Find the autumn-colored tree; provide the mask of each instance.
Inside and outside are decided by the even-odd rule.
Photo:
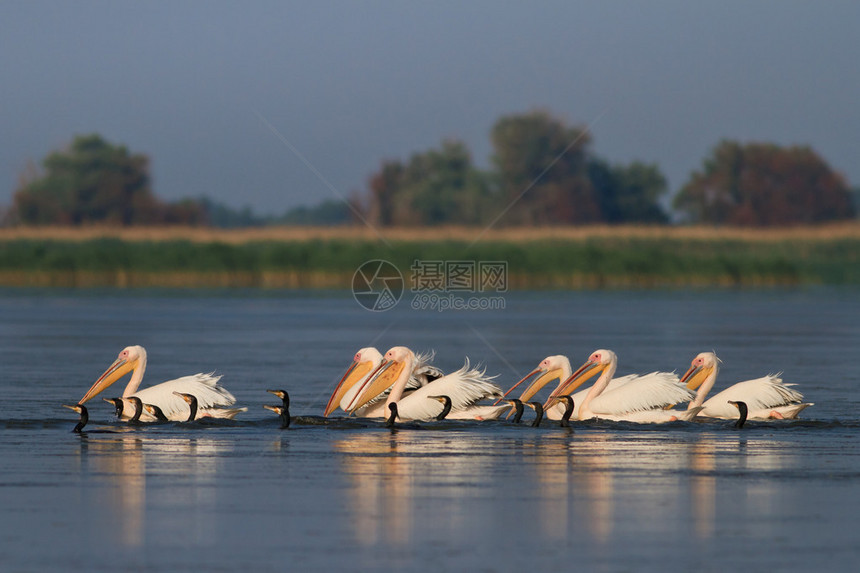
[[[828,164],[811,149],[805,146],[784,147],[765,143],[740,144],[734,141],[722,141],[704,162],[702,170],[694,173],[675,198],[674,205],[689,221],[746,226],[772,226],[816,223],[850,218],[855,215],[850,189],[843,177],[831,169]]]
[[[512,206],[502,219],[503,223],[524,225],[596,222],[603,219],[600,205],[587,173],[589,134],[584,128],[568,126],[545,111],[540,110],[529,113],[503,116],[492,127],[491,138],[494,150],[493,160],[499,179],[501,202]]]
[[[107,224],[124,226],[138,224],[200,224],[205,222],[205,212],[198,203],[188,200],[172,205],[165,205],[156,198],[151,189],[147,155],[131,154],[125,146],[111,144],[96,134],[77,136],[66,150],[51,153],[42,163],[44,174],[34,170],[23,179],[14,196],[13,205],[13,219],[24,224],[53,225]]]

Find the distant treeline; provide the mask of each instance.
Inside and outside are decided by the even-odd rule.
[[[685,236],[661,236],[655,233],[653,237],[604,234],[572,239],[494,240],[472,244],[462,240],[393,240],[386,245],[375,239],[341,238],[294,240],[253,240],[242,242],[175,240],[125,240],[113,238],[79,240],[8,239],[0,241],[0,286],[115,287],[182,287],[325,288],[348,289],[356,269],[368,260],[386,259],[398,267],[409,285],[409,273],[416,260],[431,261],[479,260],[507,262],[510,288],[589,288],[608,287],[641,288],[681,286],[714,287],[808,285],[860,285],[860,238],[856,233],[812,240],[792,237],[764,240]]]
[[[385,159],[377,172],[370,174],[365,191],[354,193],[348,203],[331,199],[317,206],[293,209],[280,216],[258,216],[249,208],[237,210],[205,198],[165,202],[156,197],[151,187],[147,155],[130,153],[124,146],[111,144],[96,134],[76,137],[67,149],[50,153],[39,168],[32,164],[22,175],[11,206],[1,218],[5,225],[178,225],[230,227],[273,225],[332,225],[363,222],[379,227],[452,225],[535,226],[590,224],[664,224],[670,221],[738,226],[783,226],[844,220],[856,217],[859,192],[809,147],[721,141],[675,195],[669,206],[667,180],[655,163],[610,164],[591,150],[591,134],[583,127],[569,126],[546,111],[502,116],[491,129],[492,165],[487,171],[476,168],[466,144],[455,140],[443,141],[440,148],[414,154],[407,160]]]

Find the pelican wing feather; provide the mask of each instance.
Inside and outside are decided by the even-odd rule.
[[[747,404],[751,418],[761,416],[753,414],[759,411],[768,411],[785,406],[799,404],[803,399],[803,394],[792,388],[793,384],[784,384],[779,376],[771,374],[763,377],[737,383],[716,394],[704,402],[701,415],[709,417],[722,418],[738,418],[738,410],[727,401],[742,401]]]
[[[675,404],[691,400],[696,393],[679,383],[679,377],[673,373],[661,372],[654,372],[633,379],[604,392],[592,400],[590,409],[597,415],[603,414],[611,416],[643,411],[659,409]]]
[[[227,390],[218,384],[221,377],[220,375],[198,373],[168,381],[142,389],[130,395],[139,397],[144,404],[152,404],[158,406],[169,419],[184,419],[188,414],[188,404],[180,397],[173,393],[177,392],[191,394],[198,398],[198,409],[206,409],[216,407],[230,406],[236,402],[235,397]]]

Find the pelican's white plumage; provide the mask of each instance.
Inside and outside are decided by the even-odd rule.
[[[503,397],[507,397],[515,388],[535,375],[539,375],[520,396],[519,400],[526,403],[549,382],[558,379],[559,383],[555,390],[559,391],[572,374],[569,358],[563,355],[552,355],[542,360],[537,367],[508,390]],[[548,419],[560,420],[564,414],[565,406],[562,402],[554,405],[550,405],[545,408],[544,414]],[[591,388],[587,388],[577,392],[571,396],[574,401],[573,419],[578,419],[579,408]],[[606,389],[608,391],[630,382],[639,376],[634,374],[611,379]]]
[[[767,419],[796,418],[798,413],[813,403],[803,403],[803,395],[792,388],[793,384],[784,384],[779,376],[771,374],[760,378],[736,383],[706,400],[707,395],[714,385],[719,371],[719,360],[714,352],[702,352],[693,359],[690,368],[680,380],[692,390],[698,389],[695,397],[690,403],[688,408],[702,407],[699,416],[712,418],[735,419],[739,417],[738,408],[729,403],[740,401],[746,403],[748,410],[748,419]]]
[[[442,404],[429,396],[445,395],[451,398],[452,406],[449,418],[490,419],[494,414],[497,418],[508,406],[491,408],[475,405],[481,400],[501,396],[501,389],[491,381],[494,377],[485,375],[485,370],[471,367],[468,358],[460,370],[433,380],[415,390],[408,395],[404,393],[414,368],[416,357],[412,351],[405,347],[394,347],[387,352],[382,363],[372,377],[363,383],[358,396],[350,411],[357,410],[375,398],[387,388],[391,389],[385,404],[385,411],[390,403],[397,402],[399,418],[406,420],[429,420],[436,417],[442,411]]]
[[[581,420],[595,418],[643,423],[658,423],[671,421],[692,419],[698,411],[673,412],[664,409],[674,404],[687,401],[693,398],[693,392],[680,383],[676,375],[664,372],[655,372],[645,375],[637,375],[628,379],[625,383],[609,388],[617,367],[617,356],[612,350],[600,349],[591,354],[589,359],[551,394],[546,405],[552,405],[558,396],[570,393],[597,373],[601,373],[599,378],[580,401],[575,417]]]
[[[97,395],[131,370],[132,375],[123,393],[123,409],[120,417],[129,418],[134,415],[134,408],[127,399],[131,396],[136,396],[144,403],[158,406],[169,419],[183,419],[187,417],[188,407],[185,401],[173,392],[187,393],[196,396],[199,410],[209,410],[232,405],[236,402],[234,395],[218,384],[221,376],[200,373],[171,380],[139,390],[145,372],[147,361],[147,354],[143,346],[129,346],[122,350],[116,360],[99,378],[86,393],[79,403],[84,403]]]

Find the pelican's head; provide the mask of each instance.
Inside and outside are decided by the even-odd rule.
[[[398,346],[388,350],[378,366],[366,379],[347,408],[347,412],[353,412],[365,405],[389,388],[397,381],[403,371],[408,368],[410,374],[415,361],[415,355],[408,347]]]
[[[711,375],[715,377],[719,369],[719,360],[717,356],[714,352],[701,352],[692,361],[690,367],[680,380],[681,384],[686,384],[687,388],[694,390],[698,389]]]
[[[514,389],[527,380],[536,375],[540,374],[522,394],[519,399],[524,402],[528,400],[538,392],[548,383],[553,380],[562,378],[571,372],[570,363],[567,357],[562,355],[549,356],[542,360],[537,367],[513,386],[504,394],[502,398],[507,397]],[[502,400],[500,398],[495,404]]]
[[[142,365],[145,366],[146,360],[146,352],[144,348],[140,346],[128,346],[119,353],[118,357],[113,363],[97,380],[85,394],[79,403],[82,404],[86,402],[97,395],[127,373],[134,370]]]
[[[372,347],[366,347],[358,350],[354,357],[352,362],[342,377],[331,396],[325,408],[324,415],[328,416],[339,406],[345,394],[358,382],[364,378],[377,368],[382,361],[382,356],[376,348]]]
[[[570,394],[589,379],[608,370],[614,370],[617,364],[617,356],[613,351],[605,349],[600,349],[593,352],[585,363],[581,366],[551,394],[547,402],[547,405],[554,403],[559,396]]]

